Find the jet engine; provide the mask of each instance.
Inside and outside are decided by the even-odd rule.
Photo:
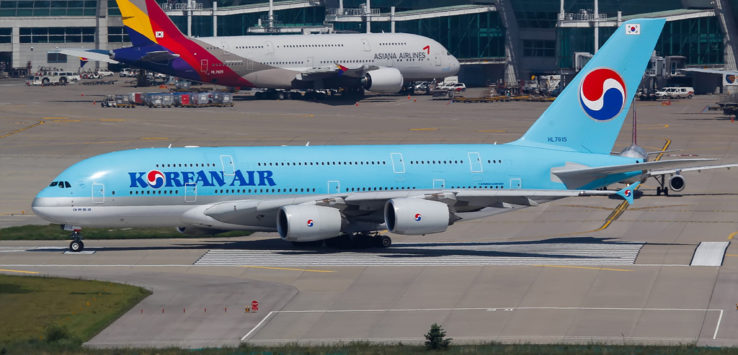
[[[674,175],[670,177],[669,182],[669,186],[672,191],[674,191],[678,192],[683,190],[685,186],[686,182],[683,176],[679,175]]]
[[[410,235],[417,235],[435,233],[439,233],[445,231],[452,221],[451,215],[448,207],[445,203],[420,199],[402,198],[400,199],[392,199],[386,202],[384,210],[384,217],[387,228],[394,233]]]
[[[338,236],[341,230],[342,224],[342,220],[340,211],[334,208],[314,205],[290,205],[282,207],[278,212],[277,217],[277,229],[279,234],[283,240],[294,242],[304,242],[317,241],[332,238]]]
[[[368,90],[375,92],[392,93],[397,93],[402,89],[403,83],[403,77],[399,70],[395,68],[381,68],[376,70],[372,70],[366,73],[362,80],[363,87]]]

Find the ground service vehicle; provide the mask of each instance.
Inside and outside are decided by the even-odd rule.
[[[683,98],[687,98],[691,99],[694,95],[694,88],[690,87],[664,87],[662,90],[656,91],[656,97],[663,99],[667,98],[670,99]]]

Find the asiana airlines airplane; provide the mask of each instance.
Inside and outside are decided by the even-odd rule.
[[[84,227],[177,227],[182,232],[235,230],[276,231],[285,241],[300,242],[329,241],[347,236],[373,237],[380,246],[389,247],[392,239],[377,232],[385,230],[402,235],[418,235],[443,232],[452,224],[531,206],[566,197],[618,194],[631,203],[635,186],[650,177],[680,177],[683,171],[734,166],[738,164],[704,166],[706,159],[647,161],[647,153],[610,154],[664,23],[664,19],[636,19],[624,23],[521,138],[506,144],[464,144],[157,148],[117,151],[85,159],[66,169],[35,197],[32,206],[36,214],[73,231],[70,249],[77,252],[83,249],[80,230]],[[634,182],[618,191],[607,191],[600,188],[620,182]]]
[[[281,35],[200,37],[196,38],[184,36],[154,0],[117,0],[123,22],[133,46],[108,51],[71,49],[62,49],[57,52],[91,59],[112,62],[200,82],[242,88],[297,89],[318,89],[341,88],[350,93],[363,93],[364,89],[375,92],[394,93],[401,90],[404,82],[427,80],[455,75],[459,70],[459,61],[437,41],[419,35],[396,33]]]

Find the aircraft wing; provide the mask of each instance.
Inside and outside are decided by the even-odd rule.
[[[719,169],[723,168],[728,169],[734,167],[738,167],[738,164],[724,164],[722,165],[715,165],[701,166],[685,168],[662,170],[649,171],[648,174],[650,176],[655,176],[675,174],[679,174],[683,172],[694,171],[702,172],[702,170]]]
[[[64,49],[56,49],[48,51],[50,53],[57,53],[64,54],[68,56],[85,58],[89,60],[99,61],[114,64],[120,63],[119,62],[111,58],[109,52],[106,50],[86,49],[78,48],[66,48]]]
[[[350,68],[337,64],[334,66],[329,66],[312,68],[302,71],[297,78],[298,80],[311,81],[333,77],[342,75],[347,77],[356,78],[361,78],[367,71],[379,69],[379,66],[370,65],[365,65],[355,68]]]
[[[696,168],[694,170],[703,170],[711,168],[711,166],[694,166],[696,165],[711,161],[715,161],[716,159],[693,158],[694,159],[668,160],[609,166],[599,167],[576,167],[572,168],[564,167],[552,169],[552,173],[560,179],[567,187],[572,188],[583,186],[593,181],[617,174],[640,171],[649,176],[654,176],[656,171],[686,171],[687,168]],[[732,165],[714,165],[715,168],[738,166],[738,164]]]
[[[471,189],[452,189],[364,192],[300,197],[272,200],[242,200],[221,202],[197,208],[202,214],[202,218],[214,220],[223,223],[239,225],[275,225],[277,211],[282,207],[292,205],[317,205],[337,208],[342,211],[350,223],[365,223],[382,224],[385,204],[388,200],[403,198],[436,201],[446,203],[454,214],[457,220],[480,218],[567,197],[588,196],[607,196],[617,194],[632,202],[632,185],[619,191],[597,190],[548,190],[514,189],[487,190]],[[191,216],[190,221],[194,222],[199,216]],[[207,224],[197,223],[201,226],[207,227]]]

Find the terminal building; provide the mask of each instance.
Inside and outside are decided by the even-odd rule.
[[[401,0],[274,0],[272,4],[264,0],[158,0],[162,7],[183,32],[192,36],[231,36],[255,34],[290,34],[348,32],[404,32],[424,35],[440,42],[463,63],[459,79],[472,86],[501,82],[514,83],[536,75],[576,72],[622,22],[635,17],[665,17],[667,22],[656,48],[656,56],[683,58],[671,62],[690,67],[736,69],[736,26],[738,22],[738,0]],[[67,71],[80,70],[81,60],[48,52],[60,48],[112,49],[130,45],[115,0],[51,1],[25,0],[2,0],[0,4],[0,72],[18,76],[45,68],[57,68]],[[91,62],[84,70],[106,65]]]

